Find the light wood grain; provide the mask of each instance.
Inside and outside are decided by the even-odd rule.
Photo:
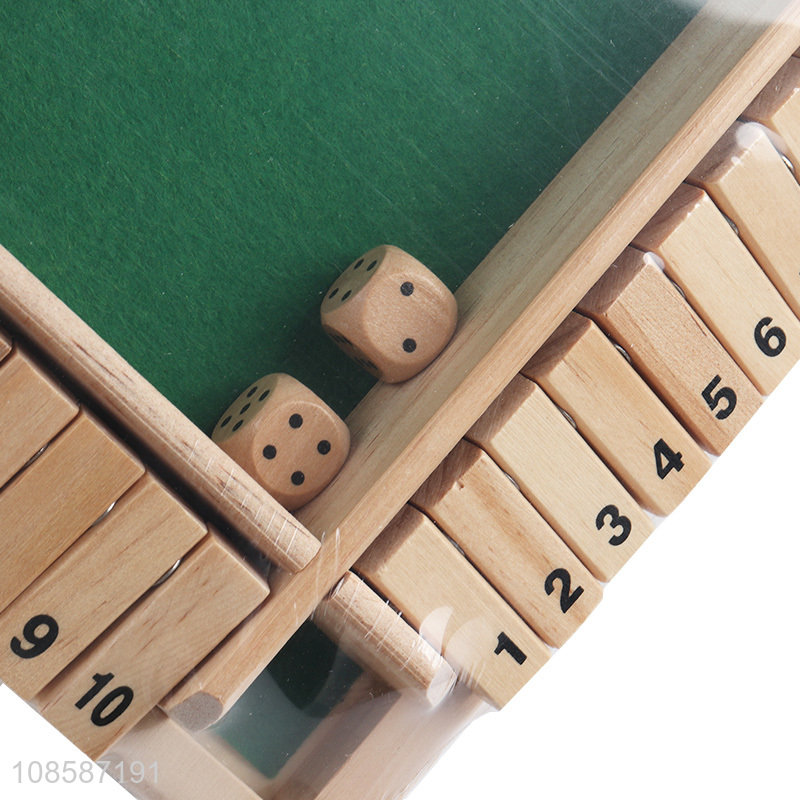
[[[324,542],[313,566],[289,580],[276,575],[270,600],[179,688],[184,697],[206,690],[228,698],[222,709],[229,708],[449,451],[466,432],[707,151],[800,44],[800,3],[796,0],[711,0],[486,258],[456,294],[461,316],[455,335],[445,352],[422,373],[402,385],[376,387],[347,420],[354,441],[350,458],[333,483],[298,516]],[[743,26],[727,15],[731,9],[759,21]]]
[[[144,598],[36,698],[41,714],[90,757],[96,760],[117,740],[136,725],[180,679],[190,671],[233,628],[266,598],[269,588],[211,535],[189,554],[174,575]],[[114,720],[99,725],[91,719],[94,712],[103,708],[101,699],[120,687],[128,687],[132,700],[126,710]],[[95,684],[95,676],[109,675],[113,676],[105,689],[81,708],[76,706]],[[109,714],[121,704],[122,700],[111,702],[107,710]]]
[[[800,250],[800,186],[763,129],[755,124],[735,123],[689,176],[688,181],[704,189],[728,218],[733,221],[742,240],[795,314],[800,316],[800,275],[797,264],[797,255]]]
[[[58,637],[51,647],[35,658],[20,658],[9,648],[0,649],[0,673],[7,684],[23,699],[30,700],[161,577],[205,535],[206,527],[151,475],[145,475],[116,505],[110,514],[85,534],[0,615],[0,637],[5,642],[21,636],[26,623],[38,614],[50,614],[58,623]]]
[[[424,511],[458,544],[468,558],[537,634],[550,646],[561,647],[603,597],[600,585],[488,455],[472,444],[461,442],[414,495],[411,502]],[[548,590],[549,576],[558,570],[567,572],[576,601],[565,612],[560,604],[562,587],[560,579]]]
[[[760,406],[761,396],[752,384],[650,256],[629,247],[578,305],[578,311],[592,318],[613,340],[624,348],[638,371],[683,425],[703,447],[716,455],[720,455]],[[725,387],[734,393],[734,400],[718,400],[713,409],[703,397],[709,385],[712,398]]]
[[[78,413],[78,404],[40,370],[28,356],[18,349],[0,366],[0,454],[0,487],[4,484],[42,448],[48,444]]]
[[[357,663],[395,689],[416,689],[432,705],[436,705],[452,690],[456,677],[452,668],[439,652],[420,636],[414,628],[356,575],[348,572],[330,595],[320,604],[313,617],[314,622]]]
[[[377,697],[362,706],[354,704],[327,729],[324,741],[316,748],[307,752],[303,760],[292,764],[291,774],[283,780],[270,800],[381,800],[406,797],[436,759],[467,725],[486,711],[489,706],[462,685],[434,713],[412,693],[382,693],[380,688],[365,681],[359,689],[362,697]]]
[[[743,113],[742,118],[762,124],[773,134],[772,138],[777,147],[788,157],[797,170],[800,166],[800,58],[792,57],[775,75]]]
[[[409,621],[458,671],[460,680],[497,708],[502,708],[549,659],[549,650],[514,611],[427,517],[415,509],[407,506],[390,525],[353,568],[397,606]]]
[[[310,562],[319,549],[319,542],[240,467],[182,414],[78,317],[50,292],[8,252],[0,246],[0,313],[17,327],[52,359],[86,392],[181,478],[243,536],[281,568],[291,571],[300,570]]]
[[[665,515],[673,511],[704,474],[710,465],[707,457],[615,347],[592,321],[573,313],[556,331],[546,344],[523,369],[523,374],[538,383],[556,403],[570,414],[582,434],[639,502],[657,514]],[[663,479],[657,472],[656,450],[660,441],[681,457],[682,466],[671,469]]]
[[[527,498],[598,579],[608,581],[617,573],[653,530],[652,521],[539,386],[526,378],[517,376],[467,434],[468,439],[483,448],[503,470],[512,477]]]
[[[693,307],[762,394],[770,393],[800,357],[800,323],[713,202],[701,189],[684,183],[633,241],[637,248],[653,252],[662,260],[666,274],[678,284]],[[779,327],[786,337],[786,346],[774,355],[768,355],[758,345],[754,332],[760,329],[763,336],[773,326]]]
[[[139,783],[128,780],[121,784],[130,793],[141,800],[261,800],[260,796],[237,777],[193,736],[158,709],[154,709],[137,724],[135,728],[114,744],[104,760],[109,762],[108,773],[116,777],[121,769],[126,776],[131,776],[130,765],[137,762],[145,767],[144,779]],[[157,771],[150,769],[153,764],[157,764]]]
[[[4,488],[0,496],[0,515],[4,556],[0,563],[0,610],[5,609],[11,601],[45,570],[143,474],[144,469],[139,461],[84,411],[71,424],[47,449],[41,456]]]

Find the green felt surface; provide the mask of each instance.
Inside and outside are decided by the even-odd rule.
[[[207,431],[235,394],[264,372],[290,371],[344,414],[367,390],[373,381],[323,337],[318,322],[318,306],[325,289],[355,256],[378,243],[393,243],[415,254],[455,289],[688,21],[691,13],[685,3],[647,0],[461,0],[370,2],[362,0],[227,2],[120,0],[50,4],[17,0],[0,7],[2,105],[0,109],[0,240],[183,411]]]

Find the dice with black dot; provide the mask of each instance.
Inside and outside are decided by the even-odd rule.
[[[446,346],[454,333],[458,315],[455,297],[435,275],[412,256],[397,247],[385,245],[369,251],[350,265],[330,288],[326,294],[321,307],[321,320],[323,328],[342,350],[373,375],[388,383],[397,383],[411,378],[433,361]]]
[[[288,510],[299,508],[319,494],[338,473],[349,453],[350,438],[347,426],[319,397],[297,380],[287,374],[275,373],[264,377],[245,390],[221,417],[212,434],[212,439]]]

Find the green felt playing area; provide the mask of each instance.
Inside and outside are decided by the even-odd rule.
[[[455,289],[678,33],[693,14],[692,3],[645,0],[455,0],[212,2],[121,0],[51,4],[17,0],[0,8],[2,104],[0,115],[0,241],[196,423],[208,431],[231,400],[256,377],[275,370],[291,372],[344,414],[362,397],[373,381],[326,339],[318,323],[319,303],[326,288],[352,259],[375,244],[393,243],[413,253]]]

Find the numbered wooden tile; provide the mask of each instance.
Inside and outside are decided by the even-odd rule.
[[[11,352],[12,348],[12,344],[10,339],[7,334],[0,329],[0,361],[4,360],[9,353]]]
[[[354,661],[395,689],[411,688],[420,690],[431,705],[436,705],[452,690],[456,677],[452,668],[436,649],[426,642],[412,626],[355,574],[348,572],[331,593],[314,611],[313,622]]]
[[[413,504],[425,511],[462,549],[467,557],[527,623],[547,644],[560,647],[581,624],[602,598],[602,590],[597,581],[487,454],[470,443],[461,442],[434,472],[412,499]]]
[[[5,557],[0,561],[0,611],[6,608],[10,602],[46,569],[145,472],[141,463],[83,410],[37,460],[19,474],[0,494],[0,516]]]
[[[796,168],[800,168],[800,59],[792,57],[778,72],[741,116],[744,119],[762,124],[774,134],[776,143]]]
[[[407,506],[357,563],[355,569],[401,610],[404,616],[457,670],[461,679],[496,707],[503,707],[548,659],[549,651],[541,640],[425,515]]]
[[[684,183],[633,241],[637,248],[655,253],[662,261],[666,274],[680,286],[691,305],[762,394],[770,393],[800,357],[800,323],[711,199],[702,189]]]
[[[23,699],[30,700],[40,691],[163,575],[206,534],[205,526],[149,473],[137,483],[116,505],[110,514],[85,534],[0,615],[0,676]]]
[[[653,530],[651,520],[540,387],[518,375],[469,432],[467,437],[484,449],[503,470],[512,477],[526,497],[597,578],[603,581],[610,580]]]
[[[581,433],[642,505],[660,515],[669,514],[696,484],[708,468],[709,462],[704,453],[617,349],[592,321],[573,313],[566,319],[529,363],[523,368],[522,373],[539,384],[557,404],[571,415]]]
[[[118,739],[141,719],[240,622],[266,598],[269,588],[210,535],[192,551],[172,577],[145,597],[36,698],[41,714],[90,757],[96,760]]]
[[[17,350],[0,365],[0,430],[2,434],[2,447],[0,451],[0,486],[4,485],[16,473],[43,447],[47,445],[78,413],[78,405],[46,375],[21,351]]]
[[[800,316],[800,272],[797,265],[797,254],[800,249],[800,186],[762,127],[755,124],[735,123],[691,174],[688,180],[705,190],[721,210],[733,221],[742,240],[796,315]]]
[[[759,407],[761,395],[649,255],[629,247],[578,305],[578,310],[593,319],[613,340],[624,348],[637,369],[684,426],[704,448],[717,455],[723,451]]]

